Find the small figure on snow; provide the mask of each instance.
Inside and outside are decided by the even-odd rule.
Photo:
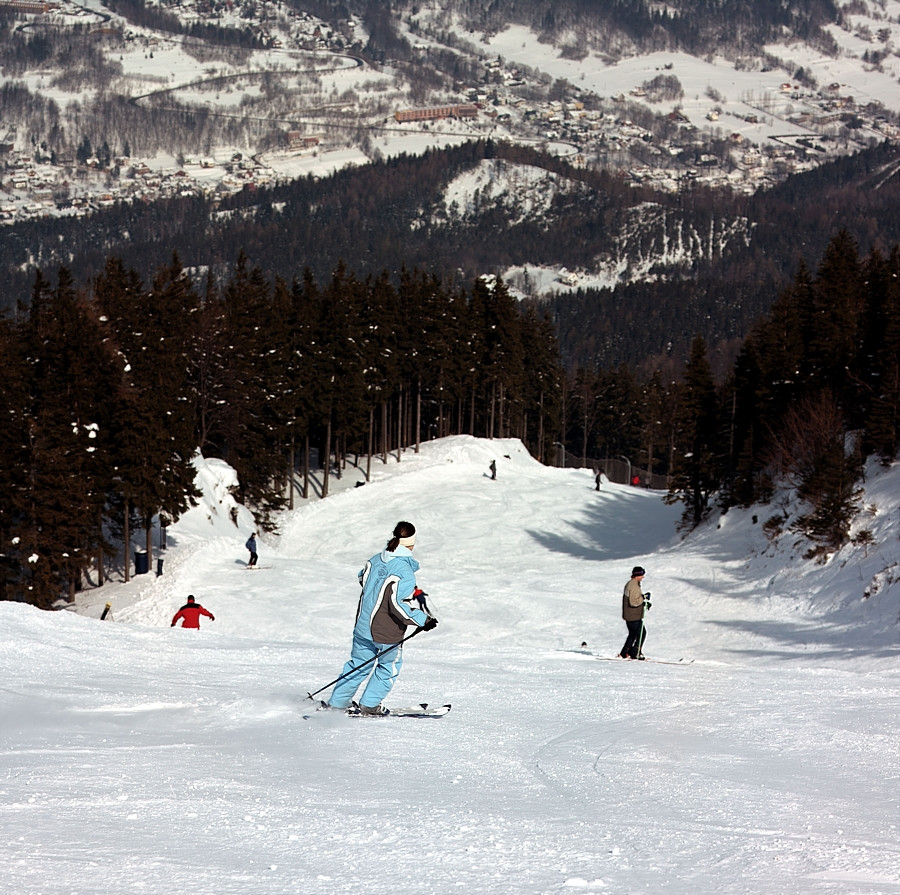
[[[643,621],[646,610],[650,608],[649,594],[642,593],[641,586],[645,573],[644,567],[637,566],[633,568],[631,578],[625,586],[623,594],[622,615],[628,630],[628,636],[619,655],[621,658],[644,659],[642,648],[646,635],[646,628]]]
[[[492,460],[489,467],[491,474],[491,479],[496,481],[497,472],[496,461]]]
[[[330,707],[344,709],[349,706],[358,688],[368,679],[359,701],[361,714],[376,715],[389,713],[381,704],[393,686],[402,667],[402,642],[410,626],[432,631],[438,621],[428,612],[424,592],[417,588],[415,574],[420,565],[412,556],[417,531],[412,523],[401,521],[394,528],[393,535],[382,552],[370,558],[358,576],[362,588],[353,635],[351,655],[344,667],[342,676],[335,685],[328,703]]]
[[[182,620],[182,628],[200,629],[200,615],[208,617],[213,622],[215,619],[214,615],[197,602],[192,594],[187,597],[187,603],[181,607],[172,619],[171,626],[176,626],[177,621]]]
[[[600,491],[600,489],[603,477],[603,473],[601,471],[597,471],[595,478],[595,491]]]
[[[246,542],[245,546],[251,555],[248,563],[248,567],[255,567],[258,559],[257,546],[257,540],[256,542],[257,533],[253,532]]]

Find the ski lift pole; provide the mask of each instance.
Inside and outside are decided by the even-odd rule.
[[[334,680],[315,691],[307,694],[307,698],[312,699],[318,694],[370,664],[386,654],[398,648],[404,643],[411,639],[425,629],[422,627],[418,627],[414,632],[396,643],[376,653],[373,657],[357,666],[344,673]]]

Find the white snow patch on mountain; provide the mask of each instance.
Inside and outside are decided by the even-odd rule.
[[[501,207],[509,212],[508,223],[513,226],[525,219],[546,214],[564,182],[567,195],[588,191],[583,185],[559,176],[555,173],[536,166],[512,163],[501,159],[482,160],[475,168],[460,175],[448,184],[443,197],[443,209],[449,218],[475,216],[488,207]]]

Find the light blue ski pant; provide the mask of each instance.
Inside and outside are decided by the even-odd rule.
[[[329,704],[340,709],[349,706],[357,690],[367,676],[371,675],[359,700],[360,705],[370,707],[378,706],[391,690],[398,676],[402,666],[402,646],[390,644],[377,643],[354,632],[351,655],[342,672],[347,675],[334,686]],[[390,650],[372,662],[373,656],[385,650]]]

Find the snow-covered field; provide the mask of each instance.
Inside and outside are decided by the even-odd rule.
[[[709,128],[708,113],[716,107],[736,113],[758,112],[767,97],[774,99],[782,94],[782,85],[798,67],[805,66],[811,69],[821,86],[837,81],[843,93],[852,93],[860,105],[876,100],[892,111],[900,108],[900,57],[891,52],[879,71],[861,63],[864,49],[850,35],[835,28],[832,34],[842,50],[836,58],[823,56],[798,43],[768,46],[764,50],[783,63],[783,68],[740,70],[723,58],[711,55],[706,58],[694,57],[682,52],[661,52],[625,58],[615,66],[596,56],[590,55],[581,60],[567,59],[553,46],[541,43],[533,32],[520,26],[511,26],[487,41],[490,49],[506,59],[522,63],[601,96],[626,94],[662,73],[678,77],[684,90],[683,100],[665,106],[678,105],[686,117],[699,129]],[[760,143],[785,129],[780,119],[790,103],[786,98],[768,122],[748,125],[729,119],[728,130]],[[708,96],[711,87],[720,98]]]
[[[519,442],[456,437],[426,444],[377,469],[372,483],[357,489],[352,469],[327,501],[311,501],[283,517],[280,537],[263,536],[258,571],[244,568],[251,516],[227,495],[232,472],[220,462],[198,463],[206,500],[170,529],[163,573],[85,593],[76,612],[43,613],[19,604],[0,603],[0,861],[4,891],[24,895],[292,893],[366,895],[409,893],[897,893],[900,889],[900,671],[899,470],[869,470],[861,524],[874,535],[874,544],[847,548],[823,566],[799,559],[803,545],[768,543],[761,528],[775,507],[730,512],[684,540],[675,530],[678,509],[664,505],[660,493],[610,484],[595,492],[592,471],[545,468],[530,458]],[[441,624],[406,645],[404,669],[389,703],[452,702],[453,711],[441,720],[359,719],[309,711],[306,693],[335,679],[346,659],[358,591],[356,572],[404,517],[418,525],[419,579]],[[619,614],[622,589],[636,561],[648,569],[644,587],[652,593],[646,650],[649,657],[695,660],[681,665],[596,660],[578,647],[615,657],[626,633]],[[217,616],[197,633],[168,627],[189,592]],[[97,620],[107,599],[115,621]],[[497,482],[486,476],[491,458],[498,460]]]

